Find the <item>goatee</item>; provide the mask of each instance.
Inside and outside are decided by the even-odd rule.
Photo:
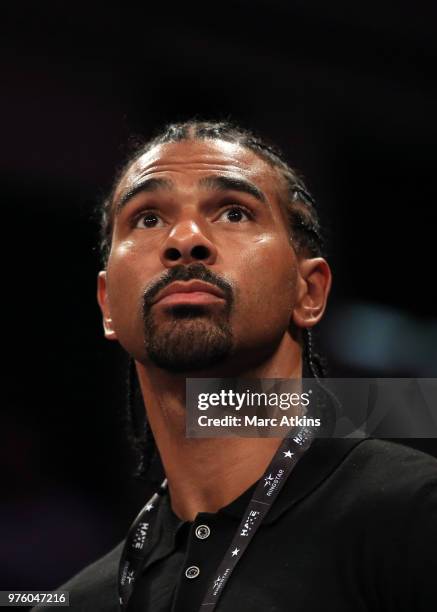
[[[233,341],[230,319],[233,302],[233,292],[231,284],[213,273],[202,264],[196,263],[186,266],[178,266],[171,269],[164,276],[145,291],[143,305],[143,315],[146,351],[150,360],[162,369],[177,373],[201,370],[220,363],[232,353]],[[225,304],[218,309],[202,305],[187,304],[168,307],[158,318],[152,307],[153,299],[159,292],[174,281],[188,281],[193,279],[200,280],[216,286],[223,292]]]

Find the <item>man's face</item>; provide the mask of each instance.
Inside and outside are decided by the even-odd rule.
[[[99,273],[99,301],[108,325],[107,337],[118,339],[129,354],[145,365],[150,362],[170,371],[201,370],[230,358],[252,359],[272,353],[288,330],[297,297],[298,262],[279,201],[280,180],[276,171],[250,151],[238,145],[218,140],[184,141],[156,146],[131,166],[118,184],[114,199],[114,231],[106,273]]]

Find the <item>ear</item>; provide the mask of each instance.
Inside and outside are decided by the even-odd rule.
[[[98,275],[97,282],[97,300],[99,304],[102,314],[103,318],[104,336],[109,340],[117,340],[116,334],[113,328],[113,323],[110,312],[108,300],[107,290],[106,275],[106,271],[100,271]]]
[[[299,263],[298,298],[292,313],[292,320],[299,328],[307,328],[312,327],[320,321],[326,308],[327,300],[332,281],[332,276],[330,268],[325,259],[321,258],[311,258],[309,259],[302,259]]]

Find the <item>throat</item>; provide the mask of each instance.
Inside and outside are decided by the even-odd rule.
[[[233,438],[225,439],[191,440],[190,450],[175,449],[173,456],[162,457],[167,476],[172,509],[181,520],[194,521],[199,512],[215,513],[238,498],[262,476],[281,442],[279,438],[262,439],[256,438]]]

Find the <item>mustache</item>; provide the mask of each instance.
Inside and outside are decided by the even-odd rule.
[[[143,296],[143,301],[144,311],[147,311],[151,303],[158,293],[173,282],[178,281],[200,280],[214,285],[223,291],[229,309],[232,305],[234,296],[233,289],[230,283],[218,275],[214,273],[204,265],[199,263],[195,263],[187,265],[181,265],[171,268],[167,271],[158,279],[145,289]]]

